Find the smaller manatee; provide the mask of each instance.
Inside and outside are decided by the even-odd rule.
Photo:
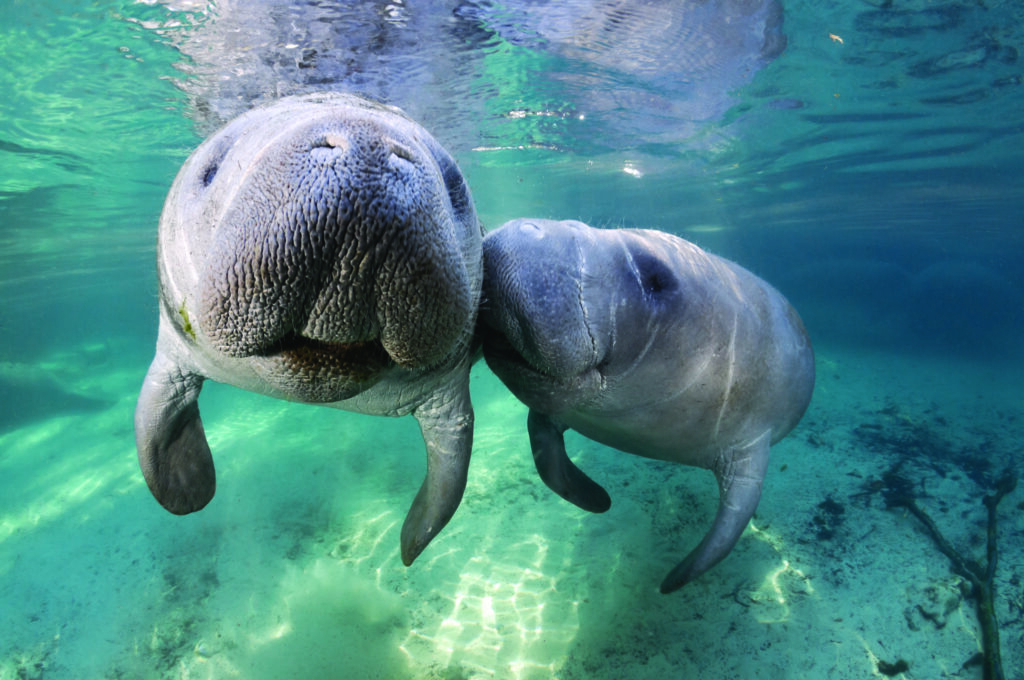
[[[402,559],[408,566],[455,513],[464,491],[472,441],[473,415],[468,390],[474,327],[482,277],[481,230],[467,184],[451,156],[422,127],[395,108],[345,94],[315,94],[283,99],[239,116],[200,145],[184,163],[168,195],[159,226],[157,250],[160,322],[155,356],[143,384],[134,418],[139,463],[152,494],[167,510],[181,515],[202,509],[215,494],[215,473],[197,402],[203,381],[210,379],[279,398],[376,415],[412,415],[418,420],[427,448],[427,475],[402,527]]]
[[[598,230],[579,222],[521,219],[507,223],[484,238],[484,288],[479,327],[486,363],[529,410],[528,429],[538,473],[552,490],[583,509],[599,513],[611,506],[607,492],[569,461],[562,436],[570,428],[600,443],[634,454],[712,470],[720,488],[719,510],[705,539],[665,578],[660,590],[667,593],[681,587],[723,559],[734,546],[757,508],[770,448],[796,425],[809,404],[814,382],[814,357],[808,337],[799,316],[779,292],[737,264],[709,254],[681,238],[651,230]]]

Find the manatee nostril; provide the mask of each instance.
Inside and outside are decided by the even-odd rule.
[[[525,235],[537,239],[543,238],[544,234],[542,228],[536,223],[528,221],[523,221],[518,225],[520,231]]]
[[[393,140],[388,140],[390,153],[395,156],[410,163],[415,163],[415,158],[411,149]]]
[[[348,138],[344,135],[337,132],[329,132],[320,137],[313,142],[311,146],[312,149],[321,148],[329,148],[338,149],[343,152],[348,150],[351,144]]]
[[[471,210],[471,201],[466,183],[456,165],[447,158],[441,158],[439,162],[443,179],[453,210],[459,219],[463,219]]]

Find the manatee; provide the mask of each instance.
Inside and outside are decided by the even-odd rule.
[[[537,469],[544,482],[559,495],[587,511],[604,512],[611,504],[607,493],[569,460],[562,437],[567,429],[620,451],[712,470],[719,484],[720,504],[712,526],[700,544],[667,575],[660,589],[667,593],[682,587],[723,559],[735,545],[758,504],[771,446],[795,427],[809,404],[814,382],[814,355],[805,329],[795,310],[777,290],[746,270],[673,235],[651,230],[600,230],[575,221],[517,219],[486,235],[484,242],[484,282],[479,327],[486,363],[519,400],[529,406],[528,431]]]
[[[153,495],[170,512],[183,515],[203,508],[215,494],[215,473],[197,402],[204,380],[210,379],[274,397],[368,414],[416,417],[427,448],[427,474],[401,530],[402,559],[408,566],[451,518],[463,495],[472,442],[473,416],[468,387],[476,315],[482,278],[481,229],[467,184],[451,156],[423,128],[399,110],[350,95],[316,94],[288,98],[243,114],[202,143],[185,162],[169,192],[159,224],[157,255],[159,287],[159,326],[155,357],[144,380],[135,414],[136,443],[142,472]]]

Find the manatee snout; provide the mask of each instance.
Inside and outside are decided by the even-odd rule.
[[[503,352],[511,359],[519,356],[523,370],[534,370],[549,376],[579,375],[598,361],[598,343],[590,331],[580,278],[586,264],[582,257],[586,234],[577,230],[572,222],[564,223],[562,232],[554,237],[534,220],[520,219],[509,222],[487,236],[483,246],[485,272],[479,326],[491,353]],[[560,333],[548,332],[553,327],[560,328]]]

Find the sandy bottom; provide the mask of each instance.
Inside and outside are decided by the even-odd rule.
[[[664,574],[700,539],[718,504],[710,473],[631,457],[570,436],[577,462],[610,491],[614,507],[605,515],[589,515],[556,497],[538,480],[529,454],[524,410],[480,364],[472,377],[478,427],[469,489],[456,518],[411,568],[402,567],[398,551],[400,525],[425,472],[422,442],[412,419],[380,419],[279,402],[209,384],[200,401],[218,468],[218,495],[206,510],[180,519],[154,503],[137,469],[130,419],[145,364],[118,369],[111,348],[91,348],[95,361],[80,369],[81,351],[33,368],[104,405],[33,421],[0,437],[0,678],[400,678],[599,679],[880,677],[879,662],[907,661],[906,678],[978,678],[979,623],[959,579],[914,516],[886,507],[876,482],[896,465],[951,542],[973,559],[984,560],[985,486],[1005,469],[1023,470],[1024,372],[998,363],[950,367],[949,359],[912,359],[818,348],[819,380],[813,405],[799,428],[776,447],[758,515],[730,557],[696,582],[667,597],[656,590]],[[1004,665],[1012,679],[1024,665],[1024,487],[1000,505],[998,595]],[[8,364],[0,372],[28,371]]]

